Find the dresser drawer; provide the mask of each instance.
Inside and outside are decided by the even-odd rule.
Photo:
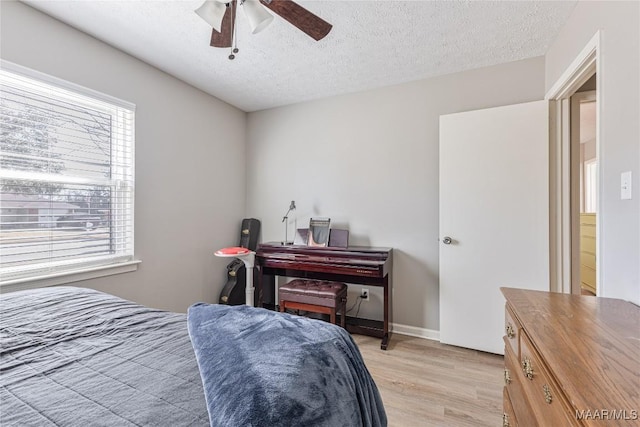
[[[513,352],[518,359],[520,355],[519,348],[519,336],[522,329],[519,323],[516,319],[511,310],[507,304],[505,312],[505,332],[504,339],[506,346],[510,348]]]
[[[504,374],[505,390],[510,398],[510,408],[517,416],[517,421],[520,425],[529,427],[538,425],[532,410],[529,405],[527,398],[524,392],[522,382],[524,377],[521,373],[520,364],[517,358],[511,349],[507,346],[505,349],[505,369]],[[508,410],[505,405],[505,412]]]
[[[544,426],[549,425],[576,426],[581,425],[559,391],[554,381],[530,341],[526,333],[520,334],[520,377],[522,380],[523,391],[529,401],[538,424]]]
[[[502,427],[514,427],[519,426],[511,403],[511,399],[508,392],[507,387],[504,387],[503,392],[503,406],[504,410],[502,418]]]

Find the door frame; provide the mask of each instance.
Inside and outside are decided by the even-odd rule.
[[[572,271],[579,271],[579,253],[572,254],[572,247],[576,247],[576,240],[580,237],[571,230],[577,219],[572,211],[571,188],[571,135],[570,97],[590,78],[596,73],[596,157],[598,158],[597,175],[601,176],[602,165],[601,146],[602,125],[600,120],[603,107],[602,98],[602,72],[601,31],[598,30],[578,55],[545,95],[545,99],[549,102],[550,120],[549,124],[550,194],[549,206],[550,222],[549,238],[550,246],[550,291],[565,293],[580,292],[572,286]],[[603,295],[602,267],[602,228],[601,209],[602,197],[598,197],[596,223],[596,287],[598,295]],[[598,195],[602,194],[602,182],[598,177],[597,186]]]

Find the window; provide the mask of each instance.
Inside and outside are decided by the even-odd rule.
[[[2,283],[10,283],[128,262],[133,259],[134,136],[134,106],[102,94],[3,62],[0,72],[0,275]]]

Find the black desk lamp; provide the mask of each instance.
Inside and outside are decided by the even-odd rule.
[[[293,243],[288,241],[288,216],[291,211],[296,210],[296,208],[295,201],[291,201],[291,203],[288,210],[284,216],[282,222],[285,223],[285,240],[281,243],[284,245],[292,244]]]

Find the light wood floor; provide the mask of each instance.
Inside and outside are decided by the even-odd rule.
[[[502,395],[504,362],[502,356],[446,345],[435,341],[394,334],[387,351],[380,350],[380,339],[360,335],[352,335],[357,344],[382,396],[390,427],[439,426],[502,426]]]

